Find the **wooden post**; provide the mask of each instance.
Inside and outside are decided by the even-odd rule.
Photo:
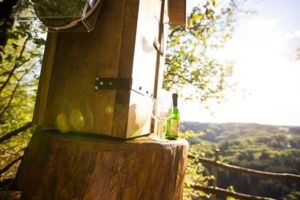
[[[217,188],[218,174],[218,170],[217,166],[213,166],[213,176],[214,174],[213,187],[214,189]],[[214,160],[214,162],[217,163],[219,158],[219,151],[220,151],[219,149],[215,149],[215,152],[214,157],[215,155]],[[216,194],[212,194],[212,199],[215,200],[216,200]]]

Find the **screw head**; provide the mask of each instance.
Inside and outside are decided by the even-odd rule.
[[[100,88],[97,86],[95,86],[94,89],[97,90]]]

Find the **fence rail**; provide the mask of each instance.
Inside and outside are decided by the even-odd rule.
[[[196,158],[195,156],[189,155],[189,158],[196,159],[198,162],[211,165],[219,168],[226,169],[232,171],[238,172],[251,175],[265,178],[278,179],[283,179],[296,181],[300,181],[300,175],[298,175],[287,173],[279,173],[267,172],[240,167],[233,165],[222,163],[223,162],[208,159],[199,157]]]
[[[217,194],[221,194],[221,195],[233,197],[238,199],[247,200],[277,200],[275,199],[266,197],[262,197],[245,194],[234,192],[229,191],[225,189],[211,186],[205,186],[197,185],[193,185],[192,188],[196,190],[200,190],[207,193]]]

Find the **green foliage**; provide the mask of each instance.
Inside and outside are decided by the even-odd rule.
[[[185,98],[199,99],[202,103],[209,99],[220,99],[225,88],[229,86],[226,79],[231,76],[233,64],[232,62],[221,62],[216,58],[215,53],[218,49],[222,48],[225,42],[230,38],[233,31],[234,18],[236,11],[233,3],[218,3],[214,0],[207,0],[202,2],[200,7],[195,7],[189,16],[186,28],[182,27],[174,27],[171,31],[167,45],[166,64],[166,70],[164,76],[164,80],[163,87],[168,90],[180,90],[184,89],[184,94]]]
[[[8,133],[18,128],[31,121],[36,93],[40,68],[45,40],[45,31],[40,28],[38,33],[31,29],[32,24],[26,23],[16,23],[9,35],[9,39],[7,44],[3,49],[4,53],[1,58],[0,63],[0,139]],[[22,155],[31,135],[31,131],[28,130],[18,136],[9,139],[0,144],[0,169],[2,169],[14,160]],[[5,178],[13,177],[17,166],[15,166],[10,170],[3,174],[0,174],[0,181]]]
[[[193,135],[193,137],[188,139],[192,144],[192,149],[199,145],[199,148],[195,151],[203,157],[213,159],[213,151],[216,147],[220,149],[220,161],[233,165],[270,172],[300,174],[300,138],[299,127],[286,127],[251,124],[210,124],[190,123],[183,123],[184,129],[190,131],[201,132],[202,134],[198,136]],[[295,199],[299,198],[299,192],[300,184],[294,181],[265,179],[228,171],[219,171],[218,183],[219,187],[226,188],[233,186],[236,191],[248,194],[262,196],[270,197],[278,199]],[[212,170],[208,167],[202,171],[209,176]],[[194,141],[202,142],[198,144]],[[204,131],[206,134],[202,135]]]
[[[197,162],[197,158],[200,157],[205,157],[208,149],[212,149],[211,148],[207,148],[208,143],[202,140],[199,140],[197,145],[191,145],[189,149],[189,154],[194,156],[193,157],[195,158],[188,158],[188,160],[185,178],[184,193],[184,198],[182,198],[186,200],[189,199],[193,199],[193,197],[199,197],[208,198],[211,196],[210,195],[198,190],[193,189],[192,185],[202,185],[206,186],[210,184],[214,178],[214,177],[206,174],[206,169],[201,163]],[[192,131],[186,131],[188,132],[181,133],[181,138],[184,134],[185,137],[192,137],[196,135],[201,135],[205,133],[195,133]]]

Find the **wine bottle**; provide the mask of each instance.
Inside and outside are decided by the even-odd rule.
[[[178,95],[177,93],[173,93],[172,96],[172,106],[169,111],[168,115],[167,124],[166,138],[169,139],[177,139],[178,135],[179,129],[180,113],[178,107]]]

